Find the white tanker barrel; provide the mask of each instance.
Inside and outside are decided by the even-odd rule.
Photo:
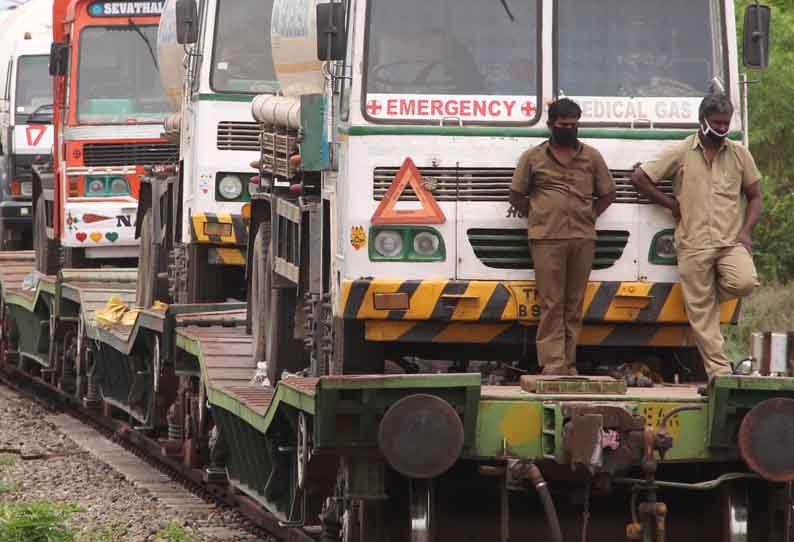
[[[163,8],[159,22],[157,42],[159,73],[166,97],[174,111],[180,111],[184,90],[185,64],[185,55],[184,46],[177,43],[176,26],[175,0],[167,0]]]
[[[52,35],[52,0],[29,0],[28,2],[11,11],[0,20],[0,84],[4,84],[7,74],[8,60],[15,48],[17,41],[23,38],[26,32],[34,35],[46,33]]]
[[[252,103],[252,114],[255,120],[261,123],[280,126],[289,129],[296,130],[300,128],[300,98],[295,96],[275,96],[267,94],[255,97]]]
[[[322,70],[322,63],[317,57],[316,10],[317,0],[275,0],[271,23],[271,37],[273,58],[276,76],[279,82],[281,92],[286,96],[295,96],[324,93],[325,79]]]

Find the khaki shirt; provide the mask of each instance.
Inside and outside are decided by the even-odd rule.
[[[744,216],[744,206],[742,200],[742,189],[759,181],[761,176],[748,149],[727,139],[709,164],[706,158],[699,137],[696,133],[663,153],[658,159],[644,163],[641,168],[655,184],[664,179],[672,179],[674,194],[680,205],[681,218],[676,228],[676,246],[680,249],[700,249],[733,246],[743,224]]]
[[[615,191],[615,183],[602,156],[595,148],[582,143],[569,164],[561,164],[551,151],[546,142],[524,152],[520,158],[513,175],[511,189],[529,196],[528,235],[529,239],[596,239],[595,227],[596,215],[594,207],[594,198],[605,196]]]

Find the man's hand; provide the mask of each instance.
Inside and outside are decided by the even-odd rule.
[[[510,202],[517,210],[527,216],[529,203],[527,195],[513,190],[511,190],[510,197]]]
[[[670,209],[674,218],[676,221],[680,221],[681,217],[681,211],[679,202],[675,199],[673,199],[673,203]]]
[[[748,252],[752,253],[752,241],[750,233],[746,231],[742,230],[738,235],[735,242],[742,244],[748,251]]]

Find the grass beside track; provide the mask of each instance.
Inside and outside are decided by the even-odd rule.
[[[785,285],[777,284],[765,285],[756,289],[751,296],[743,301],[739,324],[735,326],[725,326],[723,330],[726,340],[726,351],[731,359],[740,359],[748,356],[750,351],[750,336],[752,332],[761,332],[765,331],[780,332],[794,331],[794,286],[794,281]]]

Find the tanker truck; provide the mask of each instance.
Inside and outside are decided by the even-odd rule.
[[[247,237],[247,214],[256,176],[249,166],[259,155],[259,127],[250,117],[251,101],[256,94],[277,91],[270,50],[269,35],[261,30],[270,26],[272,1],[236,0],[210,0],[202,3],[200,12],[194,1],[170,0],[165,3],[158,34],[158,56],[161,67],[160,74],[167,96],[177,113],[166,120],[166,133],[179,143],[179,156],[172,166],[144,178],[138,212],[140,243],[138,303],[145,306],[168,295],[182,304],[245,298],[244,266]],[[166,292],[166,283],[156,278],[168,275],[170,291]]]
[[[163,2],[132,0],[121,2],[82,0],[55,0],[52,11],[52,42],[49,66],[53,81],[55,139],[52,163],[34,168],[33,200],[34,208],[33,240],[37,271],[51,275],[61,267],[60,254],[62,248],[64,267],[98,267],[106,265],[134,266],[138,253],[135,231],[140,179],[144,166],[172,162],[177,154],[176,146],[161,137],[161,126],[169,108],[158,74],[159,68],[155,52],[157,26]]]
[[[31,248],[32,204],[32,163],[48,161],[52,145],[52,87],[47,68],[50,45],[50,13],[52,0],[32,0],[26,4],[7,13],[0,26],[0,80],[3,84],[0,96],[0,250]]]
[[[617,3],[560,1],[510,2],[425,0],[333,2],[276,0],[271,25],[272,52],[281,95],[263,95],[252,102],[253,117],[261,123],[260,190],[252,195],[249,254],[250,312],[257,362],[267,361],[271,383],[283,372],[380,372],[386,358],[405,364],[413,356],[448,359],[465,368],[471,360],[511,364],[524,371],[533,369],[535,331],[540,310],[527,240],[526,218],[508,203],[511,179],[519,155],[549,138],[543,104],[565,94],[583,107],[579,138],[601,151],[617,185],[617,201],[598,219],[595,257],[584,303],[585,325],[578,344],[593,367],[618,363],[627,356],[652,355],[664,370],[704,377],[683,306],[673,242],[673,217],[638,194],[630,181],[634,163],[648,160],[698,129],[698,104],[707,93],[726,91],[736,105],[730,137],[741,140],[746,134],[732,0],[688,0]],[[722,305],[722,322],[737,321],[737,301]],[[661,187],[672,194],[674,187],[668,179]]]

